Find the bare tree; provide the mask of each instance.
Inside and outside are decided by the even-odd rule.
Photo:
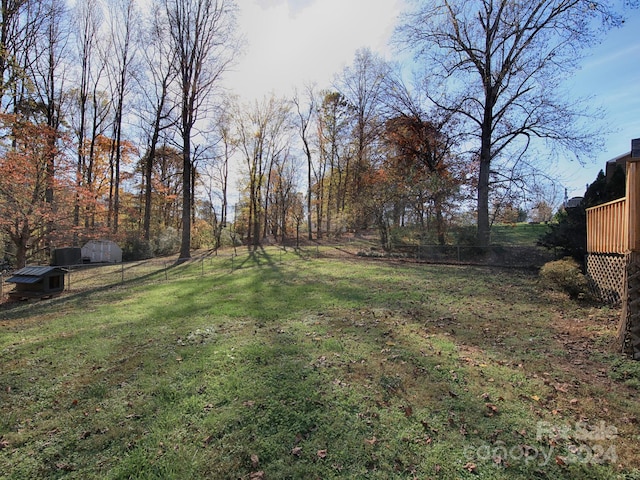
[[[296,223],[294,208],[295,208],[295,202],[300,200],[297,194],[297,174],[300,168],[296,164],[296,160],[287,149],[285,152],[274,160],[270,176],[270,190],[269,194],[271,207],[268,215],[269,221],[270,231],[274,238],[284,243],[289,234],[289,227]]]
[[[192,182],[193,178],[192,141],[196,124],[206,111],[211,99],[211,95],[222,75],[227,69],[237,52],[237,46],[234,37],[236,7],[233,0],[162,0],[167,17],[172,48],[175,52],[175,67],[177,74],[180,116],[179,127],[182,142],[183,164],[183,186],[182,239],[180,253],[180,258],[190,258],[191,234]]]
[[[145,75],[140,75],[135,78],[139,83],[138,88],[141,98],[138,110],[143,131],[145,132],[147,145],[142,161],[144,193],[143,239],[150,241],[152,209],[152,175],[155,165],[160,138],[163,132],[175,124],[174,113],[175,108],[171,100],[170,88],[176,77],[176,71],[173,67],[175,61],[176,51],[168,45],[168,24],[158,5],[153,5],[146,31],[143,35],[143,42],[146,47],[142,50]]]
[[[313,167],[311,142],[312,128],[312,123],[317,112],[317,108],[314,87],[308,85],[305,90],[305,105],[303,105],[300,97],[296,91],[293,101],[298,115],[297,122],[298,131],[303,145],[303,149],[307,162],[307,213],[308,239],[313,240],[312,225],[312,207]]]
[[[440,2],[421,1],[414,11],[407,13],[399,30],[400,40],[415,50],[432,79],[440,81],[438,90],[431,90],[430,100],[467,121],[469,135],[476,139],[475,155],[479,163],[477,200],[479,245],[486,246],[490,240],[489,196],[493,174],[504,168],[510,158],[518,158],[525,153],[534,139],[541,139],[574,152],[589,152],[595,143],[594,130],[577,123],[586,114],[579,102],[570,102],[561,90],[561,81],[566,73],[576,68],[584,48],[597,42],[603,27],[619,24],[621,20],[609,2],[588,0],[536,0],[525,2],[509,0],[444,0]]]
[[[29,79],[26,75],[37,57],[34,53],[35,47],[39,37],[39,30],[44,18],[41,11],[42,2],[34,0],[1,0],[0,5],[0,100],[3,111],[22,114],[29,113]]]
[[[120,171],[122,155],[122,138],[123,116],[125,108],[125,98],[130,88],[136,54],[138,37],[140,32],[140,26],[137,20],[138,14],[134,0],[113,0],[109,4],[109,29],[108,44],[105,54],[105,64],[107,69],[113,106],[112,139],[112,146],[109,159],[110,169],[110,180],[108,218],[108,225],[115,234],[118,230],[120,198]]]
[[[235,115],[240,150],[246,163],[246,180],[249,197],[249,208],[247,226],[247,238],[250,244],[256,246],[260,244],[263,237],[267,232],[267,223],[269,203],[269,193],[272,168],[286,155],[291,139],[290,103],[272,96],[243,111],[238,110]]]
[[[336,83],[336,87],[345,98],[351,107],[353,115],[353,133],[354,159],[352,171],[349,179],[350,197],[355,215],[353,226],[357,229],[366,227],[368,222],[366,212],[360,208],[362,198],[368,194],[365,190],[366,183],[365,179],[371,168],[376,161],[376,145],[380,137],[383,125],[382,114],[384,87],[384,80],[389,73],[389,67],[387,63],[367,49],[362,49],[356,52],[353,65],[344,69]]]
[[[102,20],[102,13],[96,0],[82,0],[75,5],[75,22],[79,73],[78,86],[75,91],[77,115],[73,126],[77,139],[76,187],[78,191],[74,211],[74,226],[78,227],[80,223],[80,191],[86,187],[86,183],[91,183],[91,168],[87,166],[87,157],[92,155],[87,155],[86,142],[88,125],[87,125],[90,114],[91,84],[97,85],[94,63],[95,63],[99,28]],[[88,168],[89,172],[89,180],[85,181],[85,172]],[[96,96],[94,87],[94,106],[96,103]],[[94,114],[94,130],[97,116]],[[73,242],[77,242],[77,237]]]
[[[237,100],[233,97],[227,97],[217,110],[213,122],[212,131],[213,131],[216,154],[213,162],[209,164],[203,176],[203,183],[208,194],[209,206],[213,211],[215,250],[221,246],[221,237],[223,229],[227,226],[230,164],[233,156],[238,149],[238,141],[233,130],[234,124],[233,113]],[[217,196],[220,204],[220,215],[215,214],[215,207],[217,203],[213,197]]]
[[[69,64],[67,54],[69,36],[68,13],[64,0],[47,0],[42,2],[42,21],[35,51],[35,61],[31,64],[32,69],[30,76],[33,80],[36,101],[40,106],[46,124],[53,133],[47,137],[50,143],[46,151],[48,155],[46,168],[47,176],[45,198],[46,204],[54,205],[54,184],[58,151],[56,147],[62,134],[62,113],[65,84],[65,70]],[[50,249],[51,236],[56,227],[53,222],[49,222],[45,238],[46,248]]]
[[[322,222],[324,217],[326,234],[331,234],[332,216],[344,209],[345,204],[347,177],[350,170],[351,154],[350,149],[352,117],[350,106],[342,94],[334,92],[324,92],[323,99],[318,109],[318,143],[319,151],[317,163],[314,172],[315,180],[317,236],[322,238]]]

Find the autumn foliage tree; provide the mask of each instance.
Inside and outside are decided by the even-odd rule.
[[[1,114],[0,125],[3,133],[0,158],[0,228],[8,237],[16,250],[16,267],[23,267],[30,256],[37,252],[38,247],[45,236],[55,234],[50,229],[50,225],[56,225],[58,234],[65,233],[61,229],[68,217],[68,211],[63,207],[65,195],[69,189],[62,174],[51,178],[49,160],[56,157],[57,168],[62,167],[65,158],[56,149],[55,130],[48,126],[31,123],[14,115]],[[55,191],[54,202],[47,201],[47,191],[50,187]]]
[[[389,119],[386,123],[384,137],[389,150],[385,164],[386,169],[391,177],[391,183],[395,185],[398,202],[396,206],[396,217],[404,212],[405,207],[412,209],[421,227],[425,229],[426,208],[431,205],[438,242],[444,245],[446,229],[445,214],[446,204],[455,194],[461,183],[461,179],[456,173],[451,151],[451,140],[438,125],[413,115],[401,115]]]

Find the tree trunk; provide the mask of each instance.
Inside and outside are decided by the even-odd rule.
[[[150,231],[152,200],[152,171],[155,158],[156,147],[155,146],[155,142],[152,140],[149,150],[147,153],[144,164],[144,177],[145,175],[144,184],[144,208],[143,231],[143,236],[144,240],[149,241],[150,239]]]
[[[180,259],[187,259],[191,258],[191,193],[191,179],[192,175],[191,154],[191,140],[190,125],[187,123],[183,125],[183,143],[184,147],[183,156],[183,175],[182,173],[183,187],[182,224],[182,233],[180,253]]]
[[[441,197],[437,196],[434,203],[435,212],[436,220],[436,227],[438,243],[440,245],[445,245],[446,241],[445,234],[445,225],[442,204]]]
[[[479,247],[488,247],[490,243],[489,195],[490,185],[490,175],[492,136],[494,95],[490,86],[485,86],[486,90],[483,121],[481,127],[480,163],[479,168],[477,200],[477,242]]]

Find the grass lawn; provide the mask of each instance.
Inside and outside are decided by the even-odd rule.
[[[72,478],[83,479],[414,479],[640,479],[640,438],[638,434],[640,367],[609,351],[615,333],[618,311],[579,304],[541,288],[533,274],[483,268],[418,265],[356,258],[318,258],[268,250],[252,255],[244,252],[229,269],[229,258],[212,259],[211,272],[199,276],[195,262],[193,277],[179,279],[162,272],[137,283],[68,294],[55,299],[0,308],[0,479]]]
[[[493,225],[491,229],[491,243],[499,245],[516,245],[535,246],[540,238],[549,230],[549,225],[540,223],[540,224],[519,223],[517,224],[501,224]]]

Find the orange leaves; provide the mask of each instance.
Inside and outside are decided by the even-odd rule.
[[[56,216],[65,215],[64,209],[55,209],[54,200],[57,192],[65,193],[64,175],[56,173],[59,167],[64,173],[64,157],[58,150],[58,138],[56,132],[46,125],[34,124],[14,115],[0,115],[0,129],[2,130],[4,143],[0,148],[0,212],[0,228],[10,237],[16,248],[16,264],[21,267],[26,261],[28,247],[38,248],[36,244],[49,229]]]

